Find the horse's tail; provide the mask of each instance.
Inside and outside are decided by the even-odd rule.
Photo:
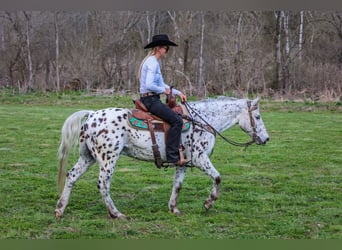
[[[76,112],[69,116],[65,121],[62,128],[61,133],[61,142],[58,151],[58,158],[59,162],[58,171],[58,190],[60,194],[63,189],[65,183],[66,173],[66,169],[68,158],[69,151],[72,147],[76,146],[78,141],[81,128],[81,123],[83,118],[89,115],[89,113],[94,111],[83,110]]]

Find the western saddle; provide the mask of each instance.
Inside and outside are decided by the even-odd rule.
[[[159,117],[156,116],[150,113],[146,107],[141,101],[140,99],[134,99],[133,102],[135,105],[135,109],[131,109],[131,113],[129,117],[129,125],[137,129],[148,129],[150,132],[152,143],[152,148],[155,161],[155,165],[159,168],[163,167],[166,168],[170,166],[170,164],[162,161],[160,153],[159,148],[156,142],[155,131],[164,132],[165,140],[167,140],[168,132],[170,125]],[[176,104],[174,97],[174,100],[167,98],[167,105],[176,113],[184,117],[186,117],[182,115],[188,114],[188,112],[184,105]],[[182,166],[190,162],[189,160],[185,159],[183,154],[184,148],[182,143],[179,148],[180,159],[177,165]],[[184,131],[190,128],[190,124],[188,120],[183,119],[183,131]]]

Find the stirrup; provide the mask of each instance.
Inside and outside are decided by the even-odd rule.
[[[161,166],[165,168],[174,167],[180,167],[187,166],[191,166],[191,160],[187,159],[182,159],[184,160],[179,160],[179,161],[174,163],[168,162],[163,162]]]

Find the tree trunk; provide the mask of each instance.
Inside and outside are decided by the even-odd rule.
[[[202,11],[201,16],[201,32],[200,49],[199,67],[199,83],[200,89],[203,89],[204,87],[204,96],[208,95],[207,94],[206,91],[206,87],[204,82],[203,71],[203,51],[204,33],[204,25],[205,27],[204,18],[204,14]]]
[[[273,81],[271,86],[274,90],[278,90],[280,89],[281,65],[281,37],[282,17],[282,11],[277,11],[275,12],[276,18],[276,27],[274,39],[275,52],[274,55],[275,65]]]
[[[241,26],[243,17],[243,13],[239,13],[238,21],[237,25],[235,38],[234,41],[235,52],[234,61],[234,85],[236,89],[241,89],[242,86],[241,85],[242,80],[241,79],[241,71],[240,67],[241,63],[241,56],[242,50],[241,52],[240,46],[241,40],[240,42],[241,32]]]
[[[29,78],[27,84],[27,86],[25,86],[24,92],[31,91],[33,90],[33,74],[32,59],[31,55],[30,38],[30,24],[31,18],[24,10],[24,14],[26,19],[27,24],[26,29],[26,36],[27,54],[28,66],[29,74]]]
[[[286,56],[289,56],[290,52],[290,39],[289,22],[289,15],[290,14],[286,13],[286,16],[284,11],[282,11],[282,15],[284,22],[285,41],[285,50]]]
[[[55,31],[55,35],[56,53],[56,92],[60,92],[60,80],[59,63],[59,38],[58,21],[58,12],[55,12],[54,18],[55,17],[54,21]]]
[[[304,15],[304,11],[300,11],[300,18],[299,35],[299,43],[298,47],[299,51],[299,59],[301,62],[302,58],[302,53],[303,37],[303,31]]]

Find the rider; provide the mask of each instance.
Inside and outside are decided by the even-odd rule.
[[[160,94],[170,94],[170,87],[164,82],[161,71],[159,60],[160,59],[166,56],[170,46],[179,46],[170,40],[166,34],[160,34],[152,37],[152,41],[145,46],[144,49],[150,49],[147,55],[142,62],[139,69],[140,91],[140,100],[145,105],[149,112],[159,117],[170,124],[170,128],[168,134],[166,144],[166,154],[167,162],[170,164],[181,166],[185,164],[188,160],[181,160],[180,157],[179,148],[181,144],[181,134],[183,123],[182,118],[178,115],[167,105],[161,102],[160,98]],[[186,101],[188,97],[178,90],[173,88],[171,93],[179,96],[182,102]]]

